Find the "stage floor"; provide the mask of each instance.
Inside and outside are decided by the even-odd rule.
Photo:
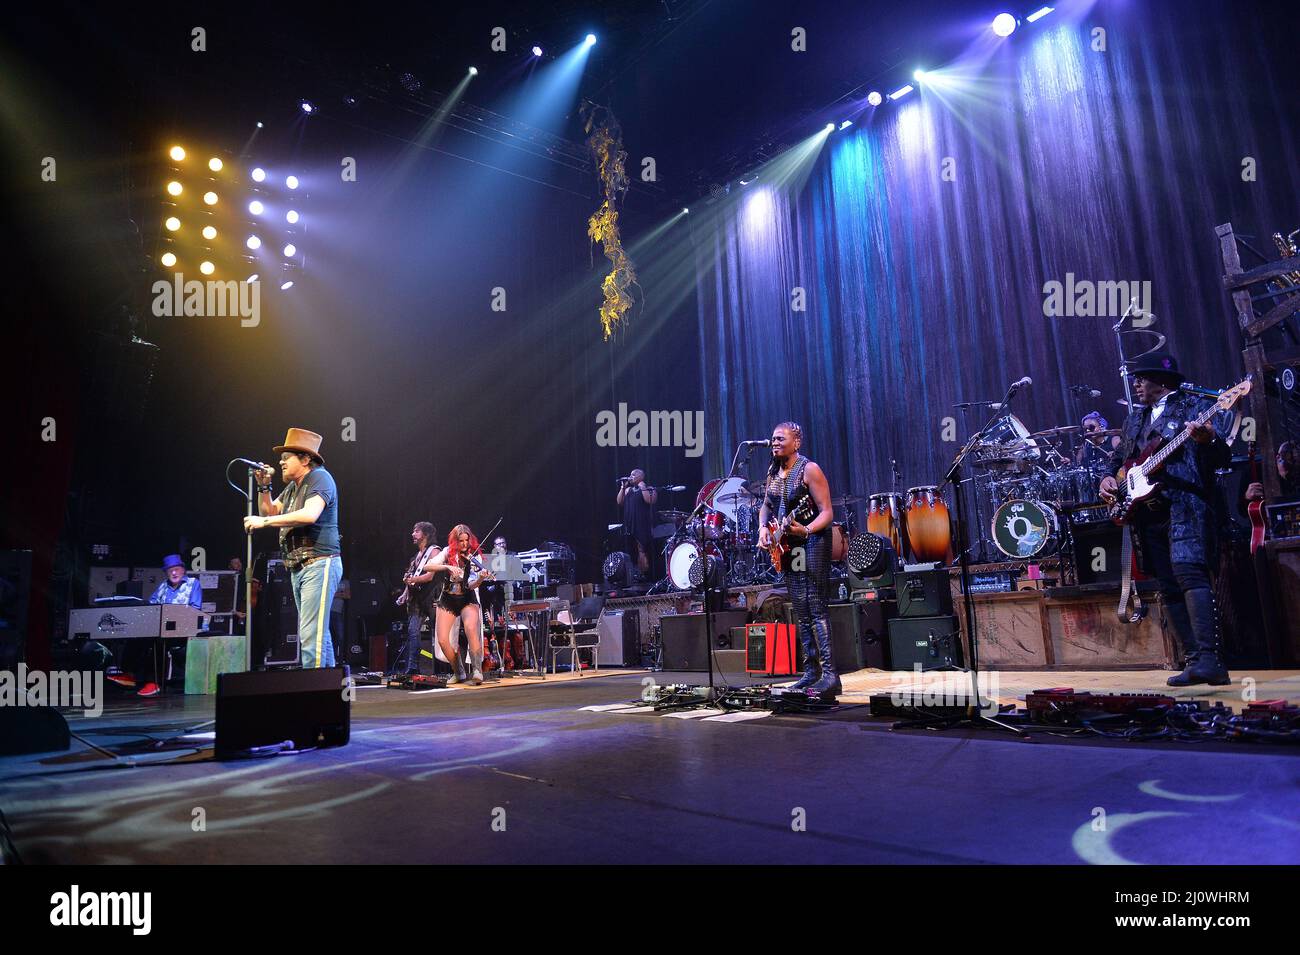
[[[212,719],[212,697],[119,698],[98,720],[71,716],[72,730],[103,747],[141,746],[133,769],[75,741],[70,753],[0,760],[0,803],[23,861],[94,863],[769,863],[773,862],[1294,864],[1300,857],[1300,822],[1294,804],[1299,748],[1245,744],[1132,743],[1039,736],[1028,742],[989,731],[897,731],[853,702],[819,716],[770,715],[738,722],[710,712],[664,715],[618,706],[638,698],[644,681],[701,683],[702,675],[603,670],[601,675],[419,693],[378,687],[359,689],[349,746],[257,761],[218,763],[190,750],[173,750],[171,765],[146,765],[169,755],[142,748]],[[1085,682],[1057,671],[1014,676],[1031,688]],[[1095,689],[1118,689],[1117,673],[1088,674]],[[865,670],[853,683],[878,678]]]

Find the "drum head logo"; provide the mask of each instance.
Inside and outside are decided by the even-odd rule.
[[[1295,372],[1294,368],[1288,367],[1283,370],[1281,377],[1281,382],[1283,389],[1289,392],[1294,390],[1295,386]]]
[[[1029,502],[1010,502],[1000,509],[994,529],[996,542],[1004,552],[1016,557],[1029,557],[1034,555],[1043,547],[1048,535],[1048,527],[1040,510]]]

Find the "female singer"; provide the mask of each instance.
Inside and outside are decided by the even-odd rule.
[[[483,651],[481,629],[482,617],[476,589],[492,576],[475,556],[479,549],[479,542],[468,525],[459,524],[449,533],[447,546],[425,563],[424,570],[435,574],[446,573],[447,579],[435,609],[435,636],[445,658],[451,664],[453,672],[448,685],[469,681],[476,685],[483,683],[482,669]],[[450,638],[453,623],[459,617],[467,637],[470,660],[470,672],[468,678],[456,648]]]
[[[783,570],[805,659],[804,674],[789,689],[828,698],[836,697],[842,688],[834,667],[828,612],[833,513],[828,482],[820,466],[800,454],[803,432],[797,423],[786,421],[774,427],[771,440],[772,459],[768,474],[766,493],[760,513],[759,547],[767,549],[772,541],[771,520],[779,526],[795,508],[802,488],[807,487],[816,516],[805,525],[790,517],[786,531],[795,547],[783,560]]]

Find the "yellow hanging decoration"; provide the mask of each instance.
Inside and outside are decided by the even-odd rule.
[[[585,130],[590,134],[587,144],[597,162],[604,200],[599,208],[588,220],[589,240],[602,244],[604,255],[611,261],[612,269],[602,282],[603,301],[599,311],[605,340],[609,339],[617,326],[625,322],[635,301],[631,290],[637,283],[635,268],[622,246],[619,228],[617,203],[628,187],[625,167],[626,153],[621,144],[621,131],[612,114],[605,108],[585,103],[582,110],[587,115]]]

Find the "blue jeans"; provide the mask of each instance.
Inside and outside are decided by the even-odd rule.
[[[306,668],[331,667],[335,665],[334,651],[329,626],[330,609],[342,575],[341,557],[336,555],[311,562],[291,575],[291,584],[298,615],[298,630],[301,667]]]

